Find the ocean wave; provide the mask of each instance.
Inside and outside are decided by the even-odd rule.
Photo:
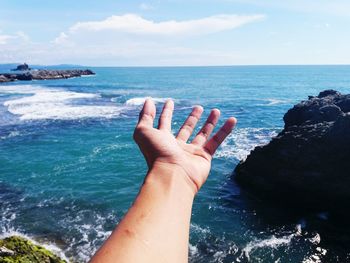
[[[163,103],[167,100],[172,98],[164,98],[146,97],[134,97],[136,98],[132,98],[128,100],[127,100],[125,104],[129,106],[139,106],[144,104],[145,100],[149,98],[153,100],[156,104],[159,103]]]
[[[0,239],[3,239],[12,236],[17,236],[25,238],[29,240],[33,243],[44,247],[68,262],[70,262],[69,261],[65,254],[63,250],[55,244],[51,242],[40,242],[36,241],[33,237],[28,235],[24,233],[20,230],[15,228],[13,224],[17,217],[17,215],[13,208],[10,208],[8,203],[4,203],[4,208],[3,206],[1,210],[0,233]],[[10,190],[6,189],[1,189],[5,191],[3,192],[7,192]]]
[[[111,233],[111,226],[116,224],[117,220],[114,212],[94,211],[89,207],[82,208],[80,205],[86,206],[83,204],[77,204],[77,201],[69,200],[62,198],[50,198],[34,203],[31,209],[37,210],[38,214],[45,213],[50,209],[52,213],[57,212],[55,220],[55,229],[50,232],[43,233],[37,230],[29,230],[18,224],[17,220],[24,216],[22,211],[18,212],[18,206],[5,201],[4,207],[1,207],[0,228],[0,238],[4,238],[15,235],[29,239],[34,243],[42,246],[48,249],[67,261],[70,262],[67,258],[74,258],[73,262],[88,262],[91,257],[108,237]],[[46,220],[49,221],[53,219],[50,215]]]
[[[73,224],[71,229],[75,231],[77,237],[71,238],[70,243],[66,250],[68,254],[76,254],[76,257],[82,262],[88,262],[105,240],[109,237],[112,232],[105,230],[106,221],[113,221],[115,216],[111,215],[106,217],[96,214],[93,215],[96,222],[94,223],[84,223],[81,221],[86,221],[85,218],[86,217],[85,213],[78,214],[76,219],[69,220],[69,224]],[[91,214],[91,212],[88,213]]]
[[[9,132],[7,135],[3,136],[0,136],[0,140],[5,140],[11,138],[16,137],[21,135],[19,131],[13,131]]]
[[[256,105],[258,106],[272,106],[277,105],[290,103],[290,100],[282,99],[270,98],[266,98],[268,99],[263,99],[261,100],[267,103],[260,104],[262,103],[258,104]]]
[[[248,262],[257,260],[258,263],[260,258],[260,253],[265,250],[269,251],[272,257],[274,256],[274,252],[281,248],[285,248],[284,251],[286,252],[293,247],[293,242],[296,243],[300,241],[308,242],[313,245],[312,252],[312,256],[306,256],[302,262],[305,263],[318,263],[323,262],[322,257],[326,255],[327,250],[316,245],[320,244],[320,236],[317,232],[314,237],[308,238],[310,234],[306,232],[303,232],[301,225],[296,225],[295,231],[289,234],[281,235],[282,236],[272,235],[268,238],[262,239],[257,239],[250,242],[242,249],[242,253],[240,258],[247,258]],[[282,262],[280,257],[276,262]],[[254,256],[255,252],[257,254]]]
[[[215,156],[219,158],[227,158],[225,159],[235,158],[238,160],[245,160],[250,153],[255,147],[265,145],[270,142],[271,139],[277,135],[280,129],[276,128],[238,128],[233,131],[226,139],[218,150]]]
[[[191,237],[194,238],[194,243],[192,240],[189,245],[189,262],[222,262],[229,257],[236,255],[237,257],[238,247],[234,242],[225,240],[225,237],[219,237],[212,233],[208,227],[202,227],[196,224],[192,223],[190,227]],[[209,257],[213,260],[208,260]]]
[[[253,241],[248,243],[244,249],[242,250],[245,256],[249,261],[250,259],[251,253],[259,249],[265,248],[272,249],[276,249],[281,246],[287,246],[289,245],[296,234],[295,235],[294,233],[287,236],[277,237],[274,235],[266,239]]]
[[[74,103],[78,100],[85,99],[93,99],[98,100],[99,96],[98,94],[87,93],[67,91],[58,89],[50,89],[39,86],[27,85],[18,85],[14,86],[6,86],[0,87],[0,92],[10,94],[27,95],[27,96],[6,101],[4,103],[10,113],[19,116],[19,120],[31,120],[54,119],[62,119],[66,120],[84,118],[112,118],[120,115],[123,108],[113,105],[108,106],[92,105],[85,105],[82,103]]]
[[[316,250],[316,252],[309,256],[303,259],[302,263],[321,263],[323,262],[323,258],[327,253],[328,251],[326,249],[319,247],[317,247]]]

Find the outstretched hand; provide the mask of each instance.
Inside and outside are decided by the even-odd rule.
[[[145,180],[135,201],[125,216],[104,244],[98,251],[90,262],[98,263],[127,262],[175,262],[188,262],[189,231],[192,207],[194,196],[207,179],[210,169],[212,157],[219,146],[232,130],[236,123],[236,118],[229,118],[214,136],[210,136],[218,121],[220,113],[217,109],[212,110],[202,128],[190,143],[187,143],[199,119],[203,112],[203,108],[199,106],[194,107],[175,138],[171,131],[172,116],[174,108],[174,101],[168,100],[165,104],[159,119],[158,128],[153,127],[156,114],[156,108],[154,102],[148,98],[145,103],[141,112],[139,120],[134,133],[134,138],[146,159],[149,169]]]
[[[157,167],[172,167],[175,169],[181,169],[188,178],[186,178],[192,188],[197,192],[207,179],[210,170],[212,157],[219,146],[230,133],[236,124],[236,119],[232,117],[228,119],[215,135],[210,138],[210,136],[217,123],[220,116],[220,111],[214,108],[210,113],[205,123],[193,140],[189,143],[187,142],[203,112],[203,108],[199,106],[195,106],[179,131],[176,137],[171,132],[172,117],[175,103],[171,100],[166,101],[159,119],[158,128],[154,128],[154,121],[156,114],[156,108],[154,103],[151,99],[147,99],[140,114],[139,120],[134,133],[134,138],[141,150],[147,162],[149,169]]]

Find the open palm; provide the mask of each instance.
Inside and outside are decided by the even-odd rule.
[[[159,119],[158,129],[153,127],[154,121],[156,114],[156,108],[154,103],[151,99],[147,99],[140,114],[140,117],[134,133],[134,138],[141,150],[145,158],[150,169],[156,165],[167,165],[176,166],[183,170],[193,184],[197,192],[207,179],[210,170],[212,157],[218,147],[232,130],[237,120],[231,116],[213,137],[209,138],[220,116],[220,111],[216,109],[212,110],[205,123],[191,143],[187,142],[203,112],[203,108],[199,106],[194,107],[191,113],[182,126],[176,137],[172,134],[171,130],[172,116],[174,108],[174,103],[171,99],[165,103]]]

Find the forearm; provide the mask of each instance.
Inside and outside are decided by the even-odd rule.
[[[124,218],[109,238],[94,257],[91,262],[156,262],[188,262],[188,246],[190,219],[195,189],[191,185],[187,176],[182,169],[172,165],[160,164],[150,170],[142,187],[134,203]]]

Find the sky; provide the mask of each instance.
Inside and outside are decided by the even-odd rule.
[[[26,62],[32,64],[78,64],[90,66],[196,66],[229,65],[282,65],[325,64],[350,64],[350,0],[195,0],[155,0],[149,1],[123,0],[62,0],[58,1],[36,0],[0,0],[0,63],[13,63]]]

